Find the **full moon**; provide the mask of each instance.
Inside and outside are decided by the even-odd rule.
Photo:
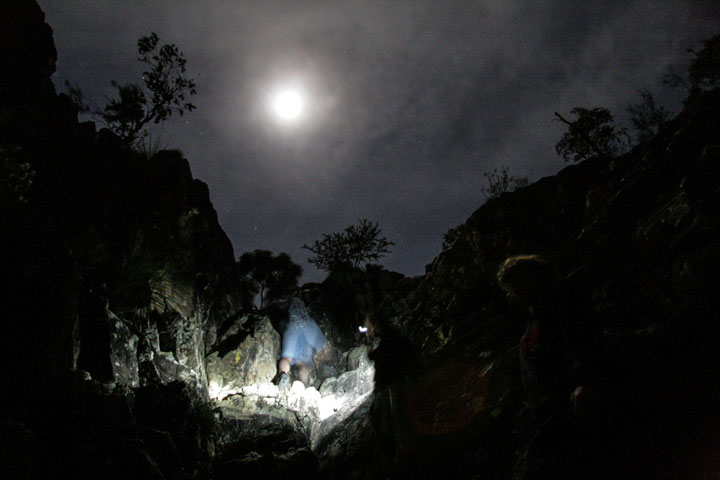
[[[282,119],[287,120],[294,120],[300,116],[303,108],[303,99],[297,91],[289,90],[285,90],[278,93],[274,98],[272,104],[275,114]]]

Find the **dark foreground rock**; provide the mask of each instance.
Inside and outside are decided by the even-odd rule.
[[[101,384],[78,375],[58,385],[46,384],[48,391],[45,408],[35,411],[32,418],[21,420],[3,420],[2,430],[4,445],[2,457],[3,478],[101,478],[116,479],[131,478],[178,479],[207,478],[217,432],[214,409],[181,382],[155,387],[146,387],[124,392],[108,392]]]

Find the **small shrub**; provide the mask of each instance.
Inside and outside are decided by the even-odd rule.
[[[94,112],[101,117],[108,128],[127,144],[136,145],[147,135],[146,125],[152,123],[157,124],[163,122],[175,113],[182,115],[195,109],[195,105],[186,101],[186,97],[196,94],[196,85],[194,79],[186,77],[186,60],[183,53],[173,44],[159,45],[159,38],[154,32],[138,40],[138,60],[146,65],[147,69],[142,74],[143,85],[132,83],[122,84],[113,80],[112,85],[115,89],[117,96],[111,99],[101,112]]]
[[[502,166],[498,172],[497,168],[490,172],[486,172],[482,175],[487,179],[488,184],[486,187],[482,187],[481,190],[486,199],[492,199],[500,197],[503,193],[510,192],[528,185],[528,177],[514,177],[509,174],[509,168],[506,166]]]
[[[316,240],[313,246],[303,245],[302,248],[311,251],[315,256],[308,258],[308,262],[323,270],[330,272],[346,269],[358,268],[364,264],[378,260],[391,251],[389,247],[396,244],[381,236],[381,230],[377,222],[373,223],[366,219],[361,219],[358,224],[347,227],[344,231],[330,234],[323,234],[322,240]]]
[[[285,253],[281,253],[275,256],[269,251],[260,249],[244,253],[239,259],[237,263],[239,271],[242,277],[242,284],[248,297],[253,299],[259,294],[259,308],[263,308],[269,300],[277,299],[287,288],[297,286],[299,277],[302,273],[302,267],[292,262],[291,257]]]
[[[570,112],[577,117],[574,121],[567,120],[558,113],[555,113],[556,118],[568,125],[568,129],[556,145],[556,151],[566,161],[580,162],[592,157],[599,157],[612,158],[628,150],[629,140],[626,129],[616,126],[612,115],[608,109],[600,107],[590,109],[577,107]]]

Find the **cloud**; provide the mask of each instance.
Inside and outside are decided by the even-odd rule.
[[[287,252],[298,259],[306,257],[298,247],[328,232],[338,231],[364,216],[377,221],[398,245],[385,264],[406,273],[418,275],[439,251],[443,232],[465,219],[482,201],[483,172],[508,164],[511,173],[537,179],[564,166],[552,148],[564,129],[552,120],[554,111],[567,112],[575,106],[608,106],[620,120],[638,88],[653,87],[663,99],[678,101],[656,83],[666,65],[687,62],[686,48],[717,32],[720,8],[716,1],[646,0],[524,2],[407,0],[393,1],[199,2],[187,0],[168,2],[40,0],[55,34],[60,58],[57,80],[74,79],[101,101],[111,78],[128,81],[139,74],[134,58],[136,38],[155,30],[163,41],[175,43],[185,52],[190,72],[198,75],[197,111],[167,123],[161,134],[165,143],[183,149],[196,176],[207,181],[222,224],[239,254],[258,247]],[[278,82],[295,81],[308,91],[308,121],[291,129],[274,123],[267,110],[267,94]],[[309,278],[320,277],[308,266]]]

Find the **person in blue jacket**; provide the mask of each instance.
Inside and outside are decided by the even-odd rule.
[[[283,389],[289,382],[289,373],[292,365],[296,367],[299,380],[307,385],[314,354],[323,349],[326,340],[321,330],[310,316],[303,301],[297,297],[292,297],[288,304],[288,324],[282,336],[282,357],[278,363],[279,377],[278,386]]]

